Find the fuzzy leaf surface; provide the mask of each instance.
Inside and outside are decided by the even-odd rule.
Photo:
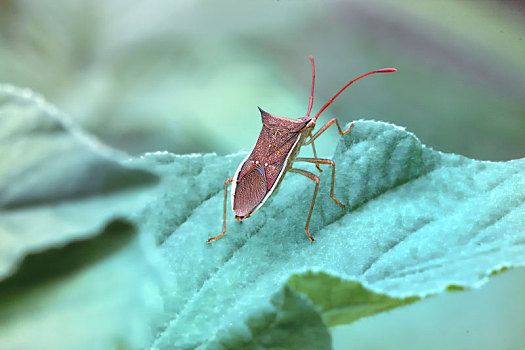
[[[273,318],[283,309],[271,300],[288,288],[308,296],[313,305],[303,304],[305,315],[313,309],[320,311],[324,322],[329,325],[345,323],[431,295],[444,292],[450,285],[471,288],[482,286],[493,271],[525,264],[525,226],[523,213],[525,209],[525,159],[503,162],[476,161],[452,154],[445,154],[426,147],[412,134],[397,126],[374,121],[358,121],[351,132],[341,137],[333,159],[336,163],[335,198],[348,205],[343,209],[329,198],[330,168],[320,174],[321,184],[309,229],[317,241],[311,243],[306,237],[304,227],[314,188],[312,181],[298,174],[288,173],[279,189],[258,212],[241,224],[235,222],[228,206],[227,234],[209,245],[205,240],[220,233],[222,220],[223,181],[233,173],[246,154],[219,156],[213,154],[180,156],[167,153],[147,154],[137,162],[162,177],[158,201],[150,204],[143,215],[145,232],[156,237],[162,257],[168,267],[168,284],[163,295],[165,311],[158,321],[158,331],[151,347],[157,349],[178,348],[236,348],[230,344],[249,344],[257,338],[259,348],[274,348],[271,343],[260,340],[261,327],[274,328]],[[312,344],[311,348],[331,348],[328,340]],[[295,163],[294,167],[315,171],[312,165]],[[269,338],[287,330],[283,328],[270,334]],[[315,328],[321,330],[326,326],[320,321]],[[259,315],[269,315],[263,323]],[[296,310],[293,315],[300,318],[301,312]]]

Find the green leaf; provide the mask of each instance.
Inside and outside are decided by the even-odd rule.
[[[34,93],[7,85],[0,85],[0,342],[4,348],[78,349],[138,347],[145,344],[148,328],[150,309],[144,293],[156,286],[147,257],[148,246],[137,234],[137,227],[129,221],[143,205],[157,179],[154,174],[122,164],[125,155],[106,148],[82,133],[69,123],[68,119]]]
[[[228,208],[227,232],[224,237],[208,245],[205,240],[220,233],[222,220],[223,180],[232,175],[245,154],[221,157],[212,154],[184,156],[162,153],[145,155],[138,163],[155,171],[162,179],[157,202],[151,202],[144,215],[146,233],[157,237],[162,257],[169,267],[167,274],[170,282],[163,293],[165,312],[157,321],[159,331],[152,343],[152,349],[176,348],[229,348],[233,338],[243,344],[255,344],[262,348],[273,348],[257,337],[261,326],[254,326],[249,320],[280,313],[271,300],[289,287],[308,296],[315,306],[304,304],[293,312],[296,318],[317,309],[327,325],[341,324],[446,291],[449,287],[476,288],[484,284],[494,270],[525,265],[525,235],[523,214],[525,194],[525,159],[500,163],[471,160],[457,155],[441,153],[423,146],[415,136],[401,128],[380,122],[358,121],[352,131],[341,138],[333,158],[336,164],[335,197],[347,205],[346,210],[339,207],[329,196],[331,174],[328,168],[320,175],[321,183],[310,228],[316,242],[307,240],[304,227],[314,188],[312,181],[297,174],[288,174],[279,189],[255,215],[240,224],[235,222]],[[265,331],[268,338],[294,334],[289,329],[270,323]],[[313,165],[295,163],[294,167],[314,170]],[[331,343],[325,342],[311,348],[329,348]],[[322,332],[325,326],[319,322],[315,332]]]
[[[87,240],[75,241],[65,245],[27,256],[15,274],[0,283],[0,342],[5,349],[106,349],[110,348],[125,349],[132,349],[144,346],[148,337],[152,303],[145,297],[155,291],[155,281],[151,276],[153,271],[144,257],[144,248],[137,238],[136,231],[129,222],[116,220],[98,232],[96,237]]]
[[[131,199],[141,195],[145,187],[157,181],[155,176],[141,169],[131,169],[121,164],[124,155],[111,150],[91,139],[73,126],[68,119],[37,95],[28,90],[23,90],[7,85],[0,85],[0,223],[0,238],[2,242],[0,249],[0,280],[12,273],[25,255],[77,239],[89,238],[97,234],[112,220],[137,210],[140,206]]]
[[[305,294],[315,305],[319,307],[324,321],[327,326],[334,326],[342,324],[347,324],[364,317],[417,301],[419,297],[396,298],[383,294],[375,293],[363,287],[361,283],[353,281],[347,281],[337,277],[322,272],[316,273],[308,272],[303,274],[294,275],[289,279],[288,284],[292,286],[295,291]]]
[[[271,308],[251,316],[245,321],[251,332],[247,334],[242,326],[238,328],[234,326],[224,336],[213,339],[206,347],[213,348],[238,349],[330,349],[331,342],[330,335],[321,318],[309,299],[297,293],[292,289],[286,286],[271,297]]]

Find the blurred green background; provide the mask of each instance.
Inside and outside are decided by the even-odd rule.
[[[336,116],[345,123],[360,118],[383,120],[406,127],[434,149],[457,153],[478,159],[503,160],[524,157],[525,150],[525,7],[516,1],[286,1],[160,1],[0,0],[0,81],[34,89],[67,113],[87,130],[111,145],[136,155],[148,151],[166,150],[176,153],[203,152],[231,153],[252,148],[261,126],[257,105],[277,116],[302,117],[307,108],[311,74],[308,55],[314,55],[317,65],[317,82],[314,107],[315,112],[351,78],[377,68],[396,67],[399,73],[367,77],[344,94],[323,114],[320,123]],[[338,135],[331,129],[319,142],[320,155],[331,157]]]

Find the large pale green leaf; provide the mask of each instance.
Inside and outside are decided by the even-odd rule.
[[[138,238],[136,227],[129,220],[143,204],[157,177],[147,171],[122,165],[123,155],[108,149],[87,137],[68,122],[67,118],[34,93],[7,85],[0,85],[0,342],[2,348],[11,349],[39,348],[44,349],[85,349],[129,346],[136,347],[144,344],[148,327],[149,314],[144,292],[155,287],[145,253],[147,246]]]
[[[152,348],[221,348],[235,348],[230,344],[256,344],[261,348],[272,348],[272,344],[260,339],[260,322],[255,327],[250,321],[267,314],[265,334],[269,337],[294,333],[285,327],[277,330],[271,319],[282,311],[271,300],[288,288],[307,294],[328,325],[341,324],[428,296],[446,291],[450,287],[473,288],[481,286],[492,272],[505,267],[522,266],[525,262],[525,236],[523,212],[525,208],[525,160],[497,163],[471,160],[457,155],[441,153],[423,146],[415,136],[396,126],[378,122],[359,121],[349,134],[342,137],[333,158],[336,163],[335,197],[347,204],[346,210],[341,208],[329,198],[330,168],[321,174],[321,186],[309,230],[317,240],[312,243],[307,239],[304,228],[314,186],[313,182],[297,174],[288,174],[277,192],[255,215],[241,224],[234,222],[232,213],[228,215],[228,230],[225,236],[209,245],[205,240],[221,232],[223,180],[232,175],[244,154],[221,157],[214,155],[177,156],[168,153],[148,154],[139,161],[162,177],[159,200],[150,205],[144,215],[144,230],[157,238],[163,258],[169,266],[169,283],[164,292],[165,313],[158,321],[159,331],[152,343]],[[301,311],[295,309],[288,317],[300,317],[313,309],[304,303]],[[310,348],[329,348],[331,342],[318,340]],[[317,332],[324,328],[323,323],[317,323]],[[295,332],[306,331],[296,327]]]

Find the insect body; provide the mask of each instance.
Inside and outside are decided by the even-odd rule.
[[[311,179],[316,183],[313,197],[305,228],[308,238],[314,241],[308,230],[309,224],[314,206],[320,179],[314,173],[291,167],[296,162],[308,162],[316,164],[317,169],[321,172],[319,165],[323,164],[332,165],[332,178],[330,195],[333,200],[344,208],[345,206],[334,198],[333,193],[334,186],[335,166],[334,162],[328,159],[317,158],[314,141],[318,137],[335,122],[341,135],[349,132],[353,124],[346,130],[342,130],[337,119],[333,118],[314,134],[312,134],[317,119],[324,110],[352,83],[368,75],[376,73],[395,72],[394,68],[381,69],[367,73],[351,81],[327,102],[314,117],[309,117],[312,108],[315,77],[315,69],[313,57],[309,56],[312,66],[312,84],[308,110],[306,116],[296,119],[274,116],[260,109],[263,126],[254,148],[238,167],[233,177],[228,178],[225,183],[223,230],[220,235],[210,238],[208,242],[219,239],[226,231],[227,184],[232,182],[231,197],[232,208],[235,213],[235,219],[239,221],[249,217],[264,204],[267,199],[279,185],[288,171],[298,173]],[[312,144],[314,158],[297,158],[301,147]]]

